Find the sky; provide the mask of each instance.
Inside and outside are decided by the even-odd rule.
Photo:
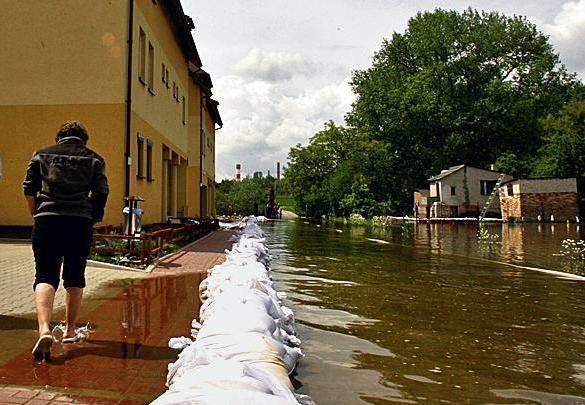
[[[242,163],[242,173],[246,176],[258,171],[275,175],[277,161],[285,166],[289,149],[299,143],[303,145],[330,120],[342,125],[355,97],[348,83],[353,71],[369,68],[374,52],[379,50],[384,38],[390,38],[393,32],[404,32],[409,19],[418,12],[437,8],[463,10],[469,7],[477,9],[525,16],[547,35],[569,71],[578,73],[581,79],[585,79],[585,0],[566,1],[560,0],[452,1],[346,0],[217,0],[210,1],[182,0],[184,11],[195,20],[194,38],[205,69],[212,76],[214,98],[220,103],[219,107],[224,125],[216,134],[216,180],[235,177],[235,163]]]

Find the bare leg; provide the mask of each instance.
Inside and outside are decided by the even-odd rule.
[[[52,285],[45,283],[38,283],[35,288],[35,302],[37,310],[38,328],[39,336],[47,335],[51,333],[50,327],[55,293],[55,289]]]
[[[81,305],[83,293],[83,288],[75,287],[66,287],[66,329],[63,338],[71,337],[75,337],[75,327],[77,319]]]

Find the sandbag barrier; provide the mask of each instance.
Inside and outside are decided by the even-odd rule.
[[[277,293],[269,274],[271,262],[263,232],[257,224],[258,218],[248,217],[239,223],[241,229],[230,252],[226,250],[226,261],[208,271],[208,276],[200,285],[200,298],[202,302],[199,319],[192,322],[192,339],[184,337],[169,340],[169,347],[181,350],[177,361],[169,365],[167,379],[168,390],[152,403],[157,405],[168,404],[203,404],[226,405],[232,404],[277,405],[290,404],[315,405],[310,397],[294,392],[289,376],[302,356],[301,342],[296,336],[296,329],[293,311],[281,304],[285,294]]]

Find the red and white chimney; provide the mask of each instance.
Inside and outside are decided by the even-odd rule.
[[[241,181],[241,164],[237,163],[236,166],[235,180],[237,181]]]

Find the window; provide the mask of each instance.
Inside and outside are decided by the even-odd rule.
[[[166,72],[166,67],[164,62],[163,61],[161,70],[162,74],[162,83],[165,83],[166,85],[166,77],[167,79]]]
[[[186,101],[184,95],[182,98],[182,121],[183,125],[186,125]]]
[[[144,84],[146,84],[146,36],[144,31],[140,27],[139,32],[139,80]]]
[[[451,190],[451,194],[452,196],[456,195],[456,188],[455,186],[451,186],[450,188]]]
[[[173,98],[176,99],[177,95],[177,89],[176,82],[173,82]]]
[[[496,180],[480,180],[480,194],[484,196],[487,195],[491,194],[497,182]]]
[[[170,88],[169,73],[168,69],[165,69],[165,75],[166,85],[167,89]]]
[[[144,178],[143,156],[144,152],[144,138],[141,134],[137,134],[137,178],[142,179]]]
[[[514,195],[513,186],[512,184],[508,184],[507,187],[507,194],[508,196],[512,196]]]
[[[148,77],[148,88],[150,93],[154,95],[154,46],[149,41],[148,52],[148,70],[149,68]]]
[[[154,180],[153,175],[152,159],[153,155],[153,144],[154,144],[152,140],[148,140],[147,142],[146,153],[146,171],[147,179],[148,181],[152,181]]]

